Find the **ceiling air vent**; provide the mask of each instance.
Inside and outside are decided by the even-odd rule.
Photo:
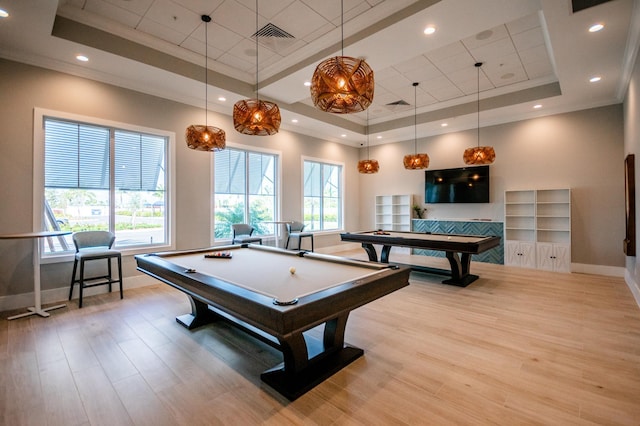
[[[572,7],[573,13],[575,13],[579,11],[611,1],[612,0],[572,0]]]
[[[273,37],[280,38],[293,38],[295,37],[272,23],[268,23],[251,36],[256,38],[256,36],[261,38],[265,37],[269,38]]]
[[[286,31],[271,23],[268,23],[251,36],[252,38],[257,37],[259,43],[272,50],[277,52],[281,50],[289,47],[295,43],[296,41],[295,37]]]
[[[389,110],[393,111],[397,111],[407,109],[407,108],[410,104],[405,101],[401,99],[400,100],[389,103],[385,105]]]

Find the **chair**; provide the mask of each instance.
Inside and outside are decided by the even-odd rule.
[[[310,232],[302,232],[306,225],[300,222],[294,221],[294,222],[286,224],[288,235],[286,244],[286,248],[289,249],[289,242],[291,237],[298,238],[298,246],[297,250],[301,250],[302,238],[309,237],[311,240],[311,251],[314,252],[314,235]]]
[[[250,225],[246,224],[232,224],[233,236],[232,244],[239,244],[258,243],[262,245],[262,237],[253,237],[251,236],[255,229]]]
[[[120,283],[120,298],[123,299],[123,286],[122,277],[121,254],[118,250],[111,249],[115,241],[115,236],[112,232],[104,231],[81,231],[73,233],[72,237],[76,250],[70,289],[69,296],[69,300],[71,300],[74,286],[77,282],[79,285],[79,308],[82,308],[83,290],[86,288],[103,285],[108,285],[111,293],[113,283]],[[107,259],[107,275],[102,275],[90,277],[85,277],[85,262]],[[112,264],[111,259],[117,258],[118,268],[118,280],[112,277]],[[79,277],[76,279],[76,272],[80,264]]]

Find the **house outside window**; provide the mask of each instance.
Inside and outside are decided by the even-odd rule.
[[[255,229],[253,235],[268,236],[274,235],[274,222],[278,216],[278,170],[279,154],[227,146],[226,150],[215,152],[214,165],[214,240],[232,239],[232,224],[245,223],[252,225]]]
[[[121,250],[145,247],[168,246],[170,242],[168,178],[167,168],[170,137],[166,132],[141,131],[114,123],[99,123],[42,114],[43,144],[41,151],[43,168],[41,177],[43,196],[42,221],[43,229],[75,231],[92,230],[106,230],[116,233],[115,247]],[[75,251],[70,235],[45,240],[43,250],[43,257],[62,254]]]
[[[303,207],[303,220],[306,226],[305,230],[316,231],[341,230],[343,221],[343,165],[316,160],[303,159],[303,190],[304,194]]]

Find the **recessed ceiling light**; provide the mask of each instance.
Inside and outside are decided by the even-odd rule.
[[[292,121],[291,119],[292,123],[298,123],[298,119],[292,119]]]
[[[0,18],[5,18],[9,16],[9,14],[6,10],[2,9],[0,9]]]
[[[305,81],[304,84],[304,86],[309,87],[311,86],[311,82],[309,81]]]
[[[89,61],[89,58],[87,56],[81,55],[77,55],[76,58],[78,61],[85,62]]]
[[[441,123],[441,127],[447,127],[448,125],[448,123]]]
[[[589,32],[597,32],[603,29],[604,27],[604,25],[600,23],[592,25],[589,29]]]
[[[598,82],[602,79],[601,78],[600,76],[595,76],[591,78],[590,79],[589,81],[593,83]]]
[[[218,98],[218,102],[219,101],[223,102],[227,100],[226,99],[224,96],[219,96]]]
[[[537,104],[533,106],[534,109],[538,109],[543,107],[542,106],[541,104]]]
[[[378,135],[377,138],[378,139],[382,139],[382,136]]]
[[[341,137],[345,138],[347,135],[345,134],[341,134]]]
[[[424,34],[426,35],[430,35],[434,33],[435,33],[436,30],[435,27],[431,26],[427,26],[424,30]]]

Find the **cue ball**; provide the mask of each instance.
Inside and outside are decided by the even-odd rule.
[[[290,274],[295,274],[296,270],[295,267],[290,267],[289,270]]]
[[[447,239],[450,240],[451,240],[451,236],[448,236]]]

